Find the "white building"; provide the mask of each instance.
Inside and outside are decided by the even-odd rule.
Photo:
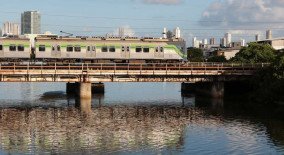
[[[272,38],[272,31],[271,30],[267,30],[266,33],[266,39],[271,40]]]
[[[208,40],[207,39],[203,39],[203,44],[206,45],[208,44]]]
[[[246,46],[246,42],[245,39],[241,39],[241,45],[242,47]]]
[[[259,41],[260,39],[260,38],[259,34],[256,34],[255,39],[255,41]]]
[[[124,28],[120,27],[118,31],[118,36],[120,37],[124,37],[125,36],[125,32]]]
[[[220,41],[221,46],[226,47],[227,47],[227,38],[223,37],[225,38],[221,38]]]
[[[3,35],[20,35],[20,28],[19,24],[9,22],[5,22],[3,25],[2,32]]]
[[[224,38],[226,38],[226,46],[230,46],[230,45],[232,41],[232,35],[230,33],[226,33]]]
[[[162,35],[163,33],[163,38],[166,39],[167,37],[167,29],[165,28],[164,27],[163,31]]]
[[[194,37],[192,41],[192,46],[196,48],[199,48],[200,47],[201,41],[199,40],[196,39],[198,38]]]
[[[174,31],[175,35],[175,38],[178,38],[176,39],[181,38],[181,32],[179,27],[177,27]]]

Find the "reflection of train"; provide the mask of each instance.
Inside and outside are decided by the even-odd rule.
[[[113,37],[109,38],[93,37],[94,38],[80,37],[73,38],[52,36],[54,37],[37,37],[31,41],[27,38],[0,38],[0,57],[2,61],[12,60],[14,61],[25,60],[48,61],[80,62],[174,62],[183,61],[185,45],[184,41],[178,39],[174,40],[149,38],[137,39],[139,38],[117,38]]]

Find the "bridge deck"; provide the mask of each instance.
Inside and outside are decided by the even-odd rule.
[[[167,81],[173,81],[184,82],[194,78],[223,77],[231,78],[234,77],[236,78],[246,76],[251,76],[258,69],[266,66],[269,64],[239,64],[217,63],[197,63],[175,64],[113,64],[109,63],[101,64],[75,63],[63,64],[55,63],[51,64],[43,63],[36,63],[32,64],[28,63],[0,63],[0,81],[3,82],[65,82],[82,81],[84,79],[92,82],[105,81],[134,81],[132,82],[141,81],[154,81],[158,82]]]

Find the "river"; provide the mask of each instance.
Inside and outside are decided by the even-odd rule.
[[[65,94],[65,83],[0,83],[0,154],[284,154],[284,121],[270,117],[261,116],[239,109],[226,108],[230,101],[208,99],[203,97],[198,98],[193,95],[181,96],[180,83],[105,83],[105,95],[94,95],[92,100],[80,100]]]

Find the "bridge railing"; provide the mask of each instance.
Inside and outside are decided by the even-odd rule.
[[[242,63],[146,63],[148,64],[132,63],[129,64],[125,63],[70,63],[66,64],[62,63],[32,63],[34,64],[28,63],[11,63],[9,62],[5,63],[1,62],[0,65],[0,71],[3,70],[254,70],[265,67],[270,65],[267,63],[248,64]]]

